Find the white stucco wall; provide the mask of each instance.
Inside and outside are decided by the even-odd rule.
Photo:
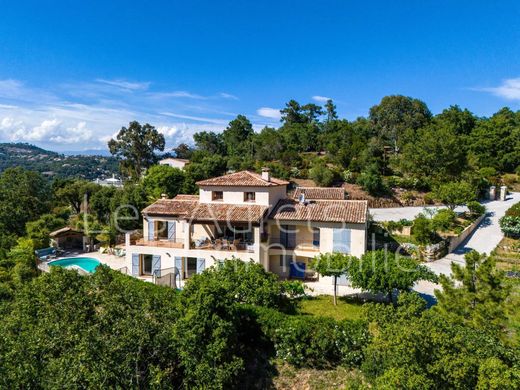
[[[286,194],[286,186],[268,187],[232,187],[232,188],[224,186],[209,186],[199,188],[199,201],[202,203],[220,203],[241,205],[248,204],[254,204],[274,207],[280,198],[285,198]],[[244,201],[244,192],[255,192],[255,202],[248,202]],[[212,191],[221,191],[223,194],[223,200],[215,201],[212,200]]]

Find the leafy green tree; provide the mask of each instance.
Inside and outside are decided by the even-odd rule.
[[[172,149],[176,158],[185,159],[189,160],[193,154],[193,150],[190,146],[185,143],[182,143]]]
[[[281,122],[284,124],[302,124],[307,122],[307,118],[303,112],[303,108],[298,102],[294,100],[290,100],[286,105],[286,107],[280,110],[281,116]]]
[[[393,95],[391,96],[385,96],[378,105],[373,106],[370,110],[369,117],[376,129],[380,137],[387,140],[397,153],[401,145],[401,139],[407,130],[416,130],[424,126],[430,122],[432,115],[425,103],[419,100],[400,95]]]
[[[504,332],[507,318],[506,313],[506,302],[511,290],[505,282],[504,273],[496,269],[494,258],[472,251],[465,255],[465,268],[453,262],[451,266],[452,278],[441,274],[440,281],[443,290],[436,290],[435,294],[438,301],[436,308],[443,316],[448,317],[451,321],[472,326],[478,329],[485,329],[497,332]]]
[[[458,206],[464,205],[471,201],[476,200],[476,191],[469,183],[465,182],[451,182],[439,185],[433,192],[434,198],[443,203],[451,209],[453,210]]]
[[[144,189],[151,199],[155,200],[160,198],[162,194],[166,194],[168,197],[172,198],[181,192],[184,186],[185,176],[184,172],[180,169],[171,167],[167,165],[155,165],[148,170],[143,180]]]
[[[143,125],[136,121],[131,121],[128,127],[122,127],[115,139],[112,139],[107,143],[111,154],[121,159],[121,171],[133,179],[138,179],[141,175],[143,170],[149,167],[157,162],[158,158],[155,151],[163,151],[165,146],[165,140],[164,135],[158,132],[155,127],[147,123]]]
[[[336,109],[336,105],[334,104],[332,99],[328,99],[325,105],[326,115],[327,116],[326,121],[329,122],[339,119],[338,118]]]
[[[388,192],[388,188],[387,188],[379,171],[376,164],[370,164],[366,169],[362,171],[357,180],[357,184],[358,184],[366,191],[371,195],[376,196],[382,195]]]
[[[282,138],[280,134],[276,129],[268,127],[264,127],[260,132],[255,134],[253,139],[254,149],[256,159],[264,161],[267,160],[271,160],[279,158],[281,153],[284,151],[285,147]]]
[[[197,150],[209,153],[210,154],[215,154],[226,155],[226,145],[225,145],[221,135],[213,132],[209,132],[203,131],[203,132],[194,133],[193,137]]]
[[[285,303],[282,293],[282,287],[276,275],[265,271],[262,265],[254,262],[245,262],[241,260],[232,258],[234,259],[226,259],[217,265],[206,270],[201,274],[196,275],[187,283],[183,292],[186,297],[199,294],[201,289],[207,288],[210,289],[218,287],[220,294],[224,294],[232,300],[236,302],[276,308],[282,307]]]
[[[334,179],[334,172],[323,163],[319,162],[314,164],[314,165],[309,171],[309,178],[313,180],[318,186],[329,187],[333,183]]]
[[[437,240],[436,233],[433,224],[432,220],[428,218],[423,214],[421,213],[414,219],[411,231],[416,241],[421,245],[427,245],[432,243]]]
[[[243,115],[239,115],[230,122],[222,134],[222,138],[227,150],[227,154],[231,155],[244,156],[251,155],[252,149],[252,139],[254,132],[251,122]]]
[[[347,274],[351,264],[359,260],[353,256],[346,255],[341,253],[333,252],[335,253],[323,253],[313,258],[309,263],[309,267],[323,276],[330,276],[333,278],[334,290],[334,305],[337,305],[337,278]]]
[[[395,168],[399,170],[404,176],[410,176],[414,178],[428,178],[432,181],[438,183],[459,179],[466,168],[466,154],[464,149],[460,144],[464,142],[459,138],[454,130],[444,125],[435,124],[427,126],[419,130],[415,140],[404,145],[402,152],[395,160]]]
[[[55,194],[56,199],[63,204],[69,205],[76,214],[79,214],[82,210],[82,206],[88,203],[92,195],[102,187],[94,183],[83,180],[71,180],[64,183],[60,187],[56,189]]]
[[[448,108],[444,110],[434,118],[435,122],[442,124],[442,126],[446,127],[454,131],[458,135],[469,135],[473,130],[477,124],[478,120],[470,111],[466,109],[462,110],[458,105],[453,105]]]
[[[375,294],[380,293],[386,294],[391,303],[394,290],[401,291],[409,291],[417,281],[422,280],[437,281],[436,275],[426,267],[417,263],[415,260],[409,257],[400,256],[393,253],[382,250],[366,252],[360,259],[352,257],[347,267],[346,272],[351,282],[352,286]]]
[[[89,206],[91,212],[95,213],[97,219],[101,222],[105,224],[109,223],[111,214],[113,210],[114,199],[117,199],[118,194],[122,192],[122,190],[111,186],[104,186],[98,190],[90,197]]]
[[[18,168],[9,168],[0,175],[0,225],[5,231],[21,237],[25,232],[25,224],[30,221],[38,219],[39,216],[50,211],[50,203],[51,197],[50,188],[41,175],[35,172],[28,171]]]
[[[38,249],[45,248],[49,247],[50,243],[50,239],[49,234],[53,231],[60,228],[66,226],[67,222],[61,218],[57,217],[53,214],[43,214],[38,220],[26,223],[26,227],[27,237],[32,240],[34,248]]]
[[[491,167],[500,171],[513,172],[520,163],[520,114],[515,113],[508,108],[503,108],[488,119],[479,121],[477,125],[468,138],[470,159],[479,167]]]

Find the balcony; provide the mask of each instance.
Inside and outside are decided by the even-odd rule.
[[[253,253],[255,250],[254,243],[247,241],[243,241],[239,239],[233,239],[235,240],[227,239],[201,239],[192,241],[191,246],[192,249],[203,250],[241,252]]]
[[[294,241],[289,240],[289,242],[285,242],[278,237],[271,237],[269,243],[271,248],[275,249],[279,248],[281,249],[283,248],[287,250],[295,250],[315,252],[319,252],[320,248],[319,246],[319,242],[313,242],[308,240],[296,238]]]
[[[184,240],[182,239],[168,240],[145,240],[144,238],[140,238],[135,241],[135,245],[140,246],[156,247],[167,248],[176,248],[180,249],[184,248]]]

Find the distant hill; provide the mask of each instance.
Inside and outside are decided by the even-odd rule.
[[[118,173],[118,161],[112,157],[96,155],[67,155],[45,150],[36,146],[24,143],[0,143],[0,172],[10,167],[20,166],[29,170],[37,171],[48,177],[57,177],[61,178],[74,177],[84,178],[88,180],[92,180],[98,178],[106,178]]]

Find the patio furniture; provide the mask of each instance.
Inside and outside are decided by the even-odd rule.
[[[221,239],[217,239],[215,240],[214,249],[219,250],[223,249],[222,248],[222,241]]]
[[[46,261],[52,258],[56,258],[56,248],[50,247],[49,248],[39,249],[40,250],[35,250],[35,254],[38,258],[38,259],[42,261]]]
[[[240,239],[235,239],[231,245],[231,248],[230,249],[235,251],[239,249],[238,248],[240,244]]]
[[[228,240],[227,239],[223,239],[225,240],[222,240],[222,248],[224,249],[228,249],[230,245]]]

